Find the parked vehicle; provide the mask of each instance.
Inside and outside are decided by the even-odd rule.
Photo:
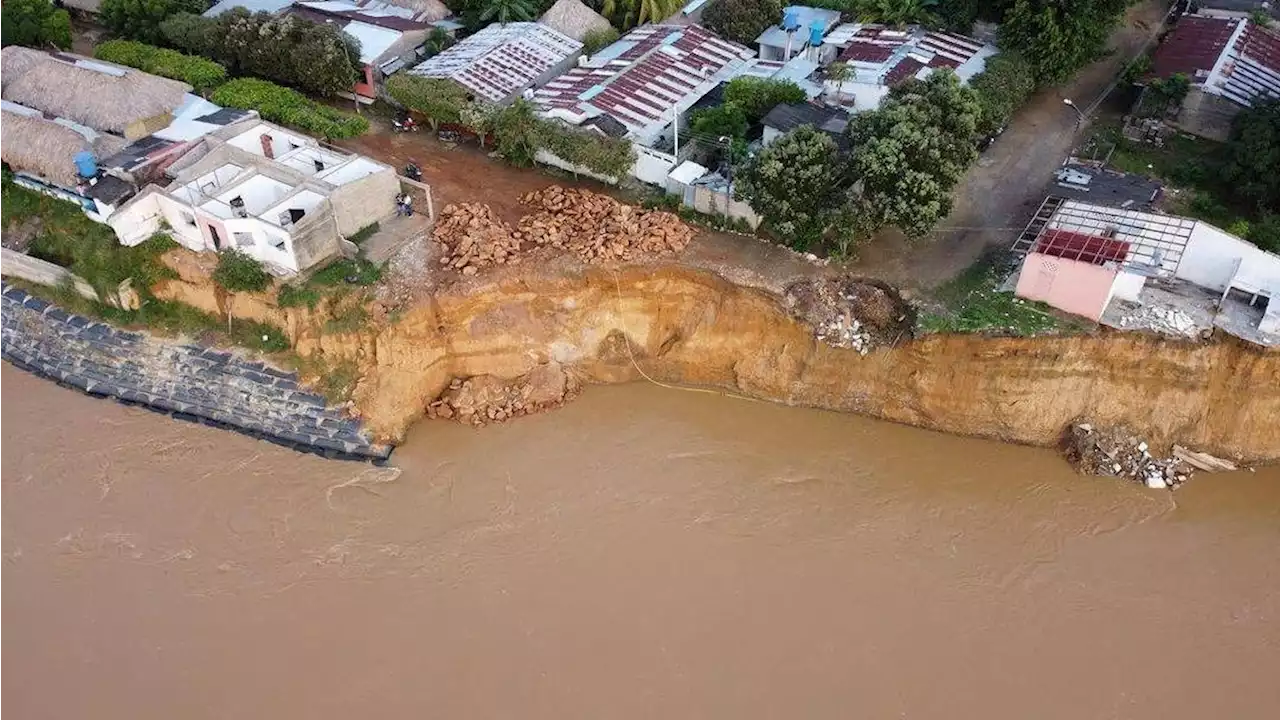
[[[407,177],[412,180],[420,182],[422,179],[422,171],[416,164],[410,163],[405,167],[404,172],[405,177]]]
[[[414,132],[418,131],[419,127],[415,120],[411,116],[403,115],[392,119],[392,127],[394,132]]]
[[[977,144],[977,148],[979,152],[985,152],[1005,130],[1005,126],[1002,126],[993,133],[979,140]]]

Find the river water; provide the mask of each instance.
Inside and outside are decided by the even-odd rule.
[[[328,461],[76,394],[5,366],[3,370],[3,708],[14,718],[771,718],[1268,718],[1280,715],[1280,471],[1198,476],[1175,494],[1074,475],[1051,451],[953,437],[861,418],[640,385],[594,388],[560,411],[481,430],[437,422],[419,424],[394,457],[400,471]]]

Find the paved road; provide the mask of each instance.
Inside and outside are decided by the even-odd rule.
[[[1110,54],[1081,71],[1068,87],[1044,90],[1016,115],[1009,128],[981,158],[958,188],[954,212],[931,239],[910,243],[897,233],[887,234],[865,247],[852,267],[855,271],[916,291],[927,290],[948,280],[973,263],[987,246],[1010,243],[1041,201],[1052,174],[1071,150],[1079,127],[1077,114],[1061,102],[1067,96],[1086,109],[1101,103],[1122,68],[1151,41],[1169,7],[1167,0],[1149,0],[1131,8],[1112,39]]]

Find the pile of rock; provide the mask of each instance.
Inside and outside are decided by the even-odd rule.
[[[509,226],[501,221],[487,205],[476,203],[464,203],[447,205],[439,215],[433,235],[441,250],[440,264],[460,271],[465,275],[473,275],[481,268],[492,265],[513,264],[518,262],[521,243]]]
[[[1166,334],[1194,338],[1200,334],[1201,329],[1190,315],[1176,308],[1151,305],[1141,305],[1134,312],[1121,316],[1120,326],[1127,329],[1147,329]]]
[[[672,256],[683,250],[692,238],[694,231],[674,214],[667,212],[646,210],[620,202],[608,196],[584,190],[552,186],[525,195],[521,201],[540,210],[520,220],[517,236],[538,246],[547,246],[573,252],[586,262],[626,262],[648,257]]]
[[[466,379],[454,379],[441,396],[427,406],[427,417],[451,419],[476,426],[502,421],[559,406],[576,395],[581,388],[577,380],[554,362],[538,367],[522,377],[509,381],[489,375],[474,376]]]
[[[801,280],[788,286],[783,293],[783,301],[790,314],[814,326],[814,338],[834,347],[854,349],[864,356],[876,346],[889,345],[910,336],[915,320],[914,310],[893,289],[881,283],[853,278],[826,277]]]
[[[1178,457],[1157,458],[1153,456],[1147,443],[1135,435],[1121,428],[1108,430],[1096,428],[1092,424],[1082,423],[1070,426],[1064,439],[1064,451],[1068,460],[1082,473],[1091,475],[1128,478],[1154,489],[1174,489],[1191,477],[1194,469]]]

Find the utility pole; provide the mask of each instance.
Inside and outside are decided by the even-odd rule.
[[[1086,119],[1085,115],[1075,103],[1069,98],[1063,98],[1063,103],[1067,106],[1071,107],[1076,113],[1078,117],[1077,122],[1078,126],[1084,123]]]

